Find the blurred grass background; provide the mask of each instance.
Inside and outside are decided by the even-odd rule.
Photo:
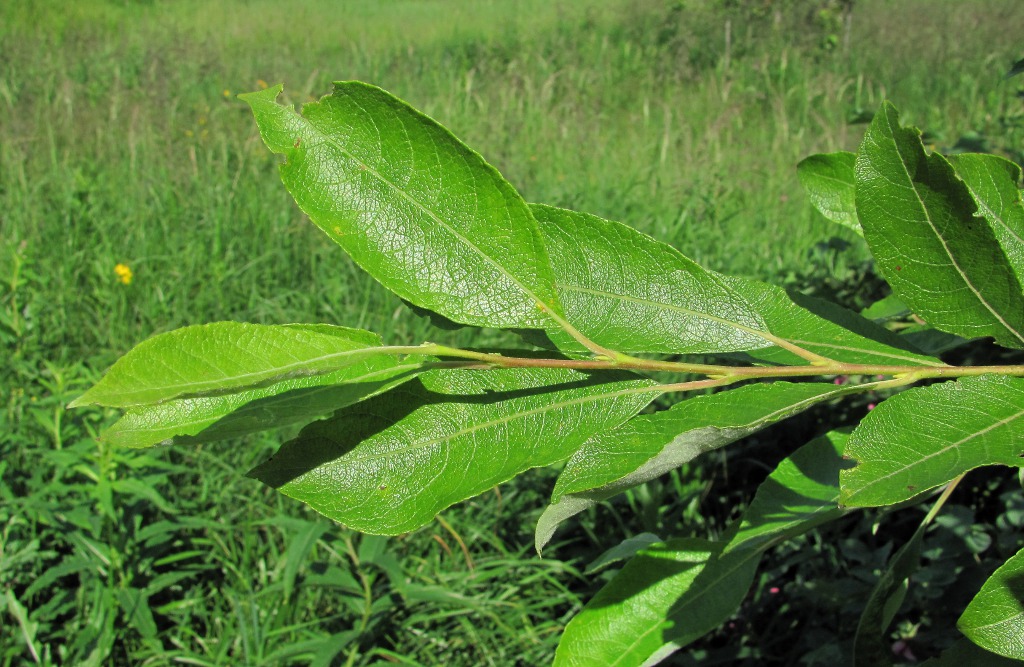
[[[782,282],[857,280],[867,255],[856,242],[841,253],[822,253],[818,244],[830,237],[855,241],[813,212],[798,187],[794,165],[809,153],[855,149],[871,111],[888,98],[942,150],[985,149],[1020,159],[1024,114],[1015,83],[1002,77],[1020,54],[1024,7],[1018,0],[856,0],[850,13],[830,0],[516,0],[148,0],[8,0],[0,5],[0,351],[0,433],[0,661],[4,664],[363,664],[532,665],[549,661],[561,626],[600,579],[581,577],[587,555],[641,529],[703,532],[716,526],[700,509],[712,483],[675,476],[633,494],[599,527],[591,515],[556,560],[531,556],[531,518],[545,503],[550,473],[543,472],[445,513],[445,519],[413,535],[391,541],[350,535],[240,475],[273,448],[273,438],[178,451],[116,452],[95,441],[96,432],[114,416],[96,411],[66,414],[63,407],[119,355],[153,333],[204,321],[327,322],[375,330],[391,344],[473,340],[470,332],[439,333],[366,278],[299,213],[277,178],[276,165],[237,94],[284,81],[286,98],[299,104],[329,92],[331,80],[358,79],[378,84],[437,119],[498,167],[528,200],[581,209],[636,226],[714,270]],[[131,268],[130,283],[114,270],[119,263]]]

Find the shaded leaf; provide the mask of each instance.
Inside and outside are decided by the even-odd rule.
[[[1024,465],[1024,379],[987,375],[915,388],[889,398],[869,413],[854,431],[844,454],[857,462],[854,468],[842,471],[842,501],[847,506],[877,506],[897,503],[952,480],[964,472],[980,466],[998,464],[1018,467]]]
[[[661,538],[652,533],[645,532],[625,539],[615,546],[607,550],[589,564],[584,573],[592,574],[614,563],[631,558],[640,551],[655,544],[663,542]]]
[[[1016,163],[994,155],[984,154],[962,154],[950,157],[950,162],[967,187],[978,209],[978,213],[987,220],[1019,280],[1024,276],[1024,207],[1018,185],[1021,179],[1021,169]]]
[[[829,398],[848,393],[850,388],[821,383],[798,383],[775,382],[768,384],[754,384],[723,392],[687,399],[664,411],[636,416],[616,429],[596,433],[567,463],[556,483],[551,502],[538,521],[535,533],[535,546],[540,553],[561,523],[604,500],[689,462],[705,452],[727,445]]]
[[[118,445],[137,448],[163,444],[195,444],[234,438],[292,424],[303,423],[328,415],[341,408],[387,390],[415,376],[423,367],[422,357],[411,357],[400,361],[394,357],[376,356],[363,361],[363,374],[357,374],[352,367],[320,375],[289,379],[270,386],[221,396],[206,396],[168,401],[160,404],[130,408],[125,415],[102,433],[102,440]]]
[[[741,517],[738,529],[724,549],[725,553],[737,550],[755,550],[762,552],[778,543],[842,516],[844,512],[839,506],[839,473],[847,464],[841,457],[849,434],[833,431],[811,441],[783,460],[758,488],[754,498]]]
[[[908,579],[919,568],[922,542],[928,523],[923,521],[909,541],[902,546],[890,560],[875,586],[860,616],[854,642],[854,667],[882,667],[893,665],[892,653],[886,641],[888,628],[904,599],[908,588]]]
[[[974,643],[996,654],[1018,660],[1024,660],[1024,550],[1021,550],[999,567],[985,583],[960,617],[957,626]]]
[[[1014,63],[1010,69],[1005,76],[1005,78],[1011,78],[1024,72],[1024,58]]]
[[[662,634],[670,625],[669,615],[672,606],[693,582],[712,556],[720,550],[721,545],[704,540],[690,538],[673,540],[644,550],[632,558],[614,578],[597,593],[566,627],[556,652],[554,667],[589,667],[593,665],[620,667],[643,664],[664,644]],[[721,599],[710,604],[732,602]]]
[[[659,393],[656,383],[623,372],[594,376],[563,370],[506,369],[486,371],[451,370],[430,372],[387,393],[341,410],[332,418],[311,424],[270,459],[249,474],[325,515],[355,529],[373,534],[398,534],[422,526],[444,508],[489,489],[526,470],[564,460],[597,432],[609,430],[636,413]]]
[[[283,87],[279,86],[239,97],[251,105],[263,139],[271,150],[288,158],[280,168],[282,180],[302,210],[378,282],[413,304],[436,312],[451,320],[477,326],[539,328],[552,325],[548,313],[561,311],[555,297],[554,281],[543,240],[525,202],[497,171],[440,125],[379,88],[361,82],[337,82],[331,95],[303,106],[302,115],[275,101]]]
[[[976,665],[986,667],[1020,667],[1020,661],[1008,659],[984,650],[968,640],[960,639],[953,646],[942,653],[940,657],[930,659],[920,663],[921,667],[972,667]]]
[[[584,213],[533,204],[531,209],[541,228],[552,260],[559,296],[567,318],[586,336],[601,345],[624,352],[701,353],[753,349],[771,344],[761,333],[766,329],[757,312],[716,274],[702,268],[671,247],[622,224]],[[555,329],[548,334],[560,349],[580,349],[571,338]]]
[[[732,617],[747,594],[763,552],[781,540],[790,538],[842,515],[837,504],[843,434],[833,433],[805,445],[776,469],[760,489],[738,524],[733,525],[724,544],[692,539],[676,540],[641,551],[602,589],[568,625],[556,654],[555,665],[652,665],[692,642]]]
[[[775,335],[793,344],[827,358],[846,363],[897,365],[942,365],[939,361],[922,353],[897,335],[881,326],[833,303],[749,279],[726,277],[726,281],[741,295],[745,297],[762,316],[769,330]],[[794,365],[808,362],[779,346],[746,352],[751,358],[776,364]]]
[[[964,183],[958,179],[951,164],[939,154],[926,155],[917,129],[900,127],[897,111],[886,103],[867,131],[856,161],[857,211],[865,237],[880,270],[897,294],[915,313],[936,328],[967,337],[992,336],[1003,346],[1024,347],[1024,297],[1020,284],[990,226],[975,217],[977,207]]]
[[[839,152],[827,154],[818,154],[807,157],[798,164],[798,176],[812,203],[823,216],[860,234],[862,233],[856,211],[854,180],[854,167],[856,155],[850,152]]]
[[[346,369],[336,380],[343,381],[345,377],[360,377],[371,371],[399,364],[395,355],[380,352],[380,337],[367,331],[324,325],[262,325],[233,322],[219,322],[186,327],[155,336],[139,344],[116,362],[94,387],[71,403],[69,407],[92,404],[119,407],[153,404],[184,397],[222,395],[270,385],[294,378],[324,374]]]

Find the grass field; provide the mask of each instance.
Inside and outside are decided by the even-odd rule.
[[[395,344],[472,340],[473,332],[439,333],[366,278],[300,214],[277,179],[276,159],[263,147],[247,108],[234,95],[283,81],[287,98],[298,104],[329,92],[331,80],[360,79],[380,85],[439,120],[496,166],[529,200],[576,208],[625,222],[674,245],[711,269],[781,282],[834,273],[841,278],[866,257],[857,244],[836,258],[810,252],[830,236],[855,240],[814,213],[796,183],[795,164],[809,153],[855,148],[864,126],[853,122],[888,98],[939,147],[978,146],[1019,158],[1024,114],[1015,81],[1002,78],[1020,53],[1024,6],[1019,0],[857,0],[850,23],[807,9],[828,4],[809,0],[775,16],[724,12],[715,3],[656,0],[351,0],[6,1],[0,4],[0,396],[0,542],[0,664],[361,664],[532,665],[549,661],[561,626],[601,580],[581,575],[587,557],[632,531],[705,522],[697,502],[708,490],[677,475],[608,510],[611,521],[584,523],[549,560],[532,557],[532,517],[545,503],[551,475],[545,472],[449,511],[431,528],[392,541],[351,535],[241,475],[274,447],[275,438],[172,451],[114,451],[94,439],[113,414],[65,411],[64,406],[126,349],[156,332],[204,321],[325,322],[371,329]],[[127,284],[114,270],[119,263],[132,270]]]

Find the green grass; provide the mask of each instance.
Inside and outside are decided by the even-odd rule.
[[[248,111],[233,95],[282,81],[295,104],[325,94],[333,79],[362,79],[383,86],[441,121],[499,168],[530,200],[572,207],[635,225],[715,270],[779,281],[858,266],[864,255],[856,244],[828,268],[816,261],[815,244],[831,236],[853,239],[812,212],[797,184],[794,165],[809,153],[855,148],[863,129],[848,120],[889,98],[940,147],[977,137],[994,150],[1020,155],[1022,106],[1004,72],[1017,59],[1024,8],[1018,0],[857,2],[848,39],[839,31],[831,49],[821,46],[835,30],[794,13],[775,24],[722,13],[699,1],[680,13],[660,0],[541,1],[369,0],[74,2],[0,2],[0,354],[8,359],[0,371],[0,475],[0,663],[40,663],[157,664],[183,659],[198,664],[302,664],[337,641],[339,665],[410,659],[416,664],[539,664],[548,660],[560,629],[588,589],[573,563],[530,557],[532,519],[546,499],[547,479],[505,487],[501,504],[488,496],[444,514],[455,534],[439,523],[406,538],[384,541],[350,535],[240,475],[274,446],[270,439],[176,451],[118,452],[97,445],[93,437],[112,414],[63,411],[63,406],[116,357],[147,336],[185,324],[226,319],[263,322],[318,321],[374,329],[392,343],[477,340],[471,332],[439,334],[370,281],[299,214],[276,176],[276,159],[262,146]],[[667,525],[661,503],[630,495],[644,521],[633,524],[620,505],[551,553],[584,559],[616,534]],[[700,491],[676,479],[655,491],[676,501],[679,515],[697,521]],[[120,284],[113,270],[119,262],[132,267],[132,284]],[[462,556],[454,535],[465,541],[474,566]]]

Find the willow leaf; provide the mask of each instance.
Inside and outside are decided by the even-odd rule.
[[[959,629],[977,645],[999,655],[1018,660],[1024,660],[1024,550],[1020,550],[996,570],[964,611],[957,624]]]
[[[988,221],[1019,280],[1024,276],[1024,206],[1018,186],[1021,179],[1021,168],[1015,163],[995,155],[981,154],[962,154],[949,157],[952,165],[967,187],[978,208],[978,213]]]
[[[856,211],[854,168],[856,154],[849,152],[839,152],[827,154],[818,154],[807,157],[798,164],[798,177],[813,205],[827,219],[862,234]]]
[[[415,376],[424,366],[418,358],[408,358],[401,362],[393,357],[375,357],[364,361],[364,373],[358,374],[350,368],[320,375],[289,379],[270,386],[225,395],[196,397],[131,408],[116,422],[102,433],[102,439],[109,443],[133,448],[177,444],[196,444],[234,438],[279,427],[306,422],[328,415],[341,408],[387,390]]]
[[[611,429],[643,408],[658,393],[657,384],[626,373],[603,374],[598,377],[570,371],[534,369],[507,369],[486,371],[435,370],[379,396],[341,410],[331,418],[311,424],[270,459],[249,474],[331,518],[366,533],[397,534],[420,527],[446,507],[491,488],[528,469],[566,459],[595,433]]]
[[[333,94],[303,106],[302,114],[276,102],[281,86],[241,96],[251,107],[268,148],[287,157],[280,169],[283,182],[307,216],[379,282],[409,302],[463,324],[497,327],[540,328],[551,325],[550,313],[559,313],[550,265],[537,225],[519,194],[500,174],[441,125],[379,88],[361,82],[337,82]]]
[[[897,294],[915,313],[936,328],[967,337],[992,336],[1003,346],[1024,347],[1024,292],[992,228],[974,215],[978,207],[948,161],[939,154],[926,155],[917,129],[900,127],[897,113],[890,104],[885,104],[872,122],[861,145],[856,164],[857,211],[865,237],[880,270]]]
[[[728,284],[751,303],[764,319],[767,327],[773,334],[796,346],[825,357],[846,363],[894,365],[942,365],[938,360],[922,353],[905,340],[881,326],[831,302],[807,296],[757,281],[734,277],[727,277]],[[747,352],[750,357],[775,364],[797,364],[806,362],[787,350],[777,346]]]
[[[550,504],[539,519],[535,533],[535,545],[539,553],[550,540],[558,526],[566,520],[606,499],[682,465],[702,454],[736,441],[825,400],[851,391],[831,384],[774,382],[770,384],[754,384],[719,393],[691,398],[676,404],[670,410],[636,416],[616,429],[597,433],[569,459],[556,484]]]
[[[381,351],[379,336],[367,331],[324,325],[262,325],[233,322],[219,322],[186,327],[155,336],[139,344],[116,362],[96,384],[70,406],[97,404],[114,407],[128,407],[153,404],[185,397],[223,395],[267,386],[291,379],[343,371],[333,378],[339,382],[398,365],[396,356]]]
[[[897,503],[952,480],[960,474],[980,466],[996,464],[1018,467],[1024,464],[1024,379],[993,375],[961,379],[908,390],[889,398],[869,413],[854,431],[844,454],[857,462],[855,466],[842,473],[842,503],[851,506],[877,506]]]
[[[530,207],[539,224],[551,256],[559,295],[567,318],[590,339],[606,347],[626,352],[699,353],[745,350],[771,345],[761,333],[766,330],[763,322],[753,308],[714,272],[707,271],[669,246],[624,225],[584,213],[535,204]],[[556,329],[548,334],[563,349],[575,347],[572,339]]]

